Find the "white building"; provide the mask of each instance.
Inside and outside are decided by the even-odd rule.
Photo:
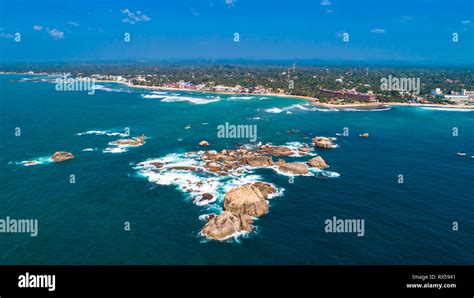
[[[437,96],[442,94],[442,92],[440,88],[436,88],[433,90],[431,90],[431,95],[433,96]]]

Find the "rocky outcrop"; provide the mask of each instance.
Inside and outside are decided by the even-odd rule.
[[[68,160],[75,158],[75,157],[72,153],[63,151],[57,151],[59,152],[55,152],[51,157],[51,161],[52,160],[55,162],[60,162]]]
[[[259,216],[264,214],[268,212],[268,203],[266,199],[267,195],[266,191],[262,192],[259,187],[257,187],[251,184],[246,184],[246,185],[232,189],[225,195],[224,200],[224,207],[223,205],[225,211],[230,211],[237,214],[243,214],[251,216]]]
[[[326,163],[319,155],[305,162],[288,162],[281,158],[275,157],[275,162],[273,156],[289,156],[300,157],[311,153],[315,149],[309,144],[302,144],[296,147],[276,146],[269,143],[255,148],[248,146],[244,146],[231,149],[195,151],[185,153],[186,158],[190,160],[195,159],[194,163],[186,164],[181,162],[174,164],[166,162],[156,161],[141,164],[146,170],[150,170],[149,163],[157,168],[151,171],[159,172],[177,170],[193,172],[202,172],[213,179],[208,180],[188,178],[187,183],[179,183],[184,191],[190,193],[194,203],[201,206],[215,202],[218,198],[214,193],[203,193],[208,189],[203,187],[206,183],[210,183],[211,189],[221,189],[220,183],[225,183],[226,179],[219,179],[219,176],[231,176],[238,179],[244,174],[251,172],[252,168],[263,167],[270,168],[286,175],[309,175],[310,168],[328,168]],[[214,214],[202,215],[200,219],[207,222],[201,230],[202,235],[215,240],[224,240],[236,234],[246,231],[251,232],[254,218],[268,213],[269,209],[268,197],[277,193],[277,189],[272,184],[264,182],[253,182],[230,190],[225,194],[222,207],[224,211],[219,215]],[[323,148],[332,148],[336,146],[332,142],[336,138],[317,137],[312,140],[316,146]]]
[[[302,146],[303,147],[299,147],[298,150],[299,152],[306,153],[310,152],[312,150],[308,147]]]
[[[206,163],[204,167],[208,170],[212,172],[217,172],[215,173],[221,172],[225,170],[224,165],[218,162],[212,161],[207,163]]]
[[[268,153],[275,156],[288,156],[293,154],[293,152],[289,148],[282,146],[272,146],[268,149]]]
[[[157,168],[161,168],[165,165],[161,162],[154,162],[150,163],[150,164]]]
[[[207,141],[203,140],[200,142],[199,141],[199,146],[209,146],[209,143]]]
[[[271,156],[252,156],[250,157],[246,157],[245,159],[245,163],[250,166],[255,167],[260,167],[271,166],[273,165],[273,161]]]
[[[195,203],[199,205],[209,204],[209,203],[214,201],[214,197],[213,195],[208,193],[203,193],[201,197],[194,200]]]
[[[364,134],[360,134],[360,137],[364,138],[368,138],[369,137],[369,133],[362,133]]]
[[[252,220],[251,216],[244,214],[235,214],[228,211],[224,211],[218,216],[211,218],[207,223],[201,230],[201,234],[211,239],[218,240],[224,240],[232,236],[237,233],[246,232],[252,232]]]
[[[269,154],[275,156],[288,156],[293,154],[292,150],[287,147],[283,146],[274,146],[270,144],[264,144],[259,147],[257,152],[263,154]]]
[[[253,186],[258,188],[265,198],[268,198],[268,195],[276,193],[277,189],[270,184],[269,183],[259,182],[255,182],[254,184],[253,182]]]
[[[329,167],[322,157],[321,156],[317,156],[307,161],[307,163],[310,167],[321,168],[327,168]]]
[[[308,169],[306,165],[302,163],[297,162],[293,162],[291,163],[286,163],[279,166],[278,169],[283,172],[288,174],[299,175],[304,175],[309,173]]]
[[[329,148],[333,148],[336,146],[331,142],[335,139],[334,138],[322,137],[316,137],[312,139],[312,141],[316,147],[320,148],[324,148],[329,149]]]
[[[140,136],[128,139],[122,139],[111,142],[110,145],[123,146],[140,146],[144,144],[145,142],[146,137],[144,135],[140,135]]]

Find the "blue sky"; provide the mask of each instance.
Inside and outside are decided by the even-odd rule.
[[[205,59],[311,59],[337,61],[384,61],[420,64],[431,64],[472,65],[474,58],[474,0],[232,0],[164,0],[152,1],[138,0],[70,1],[44,0],[0,0],[0,62],[35,61],[89,61],[120,60]],[[349,42],[343,42],[343,32],[349,33]],[[21,33],[21,42],[15,42],[15,33]],[[130,33],[130,42],[124,42],[124,33]],[[234,42],[234,33],[239,33],[239,42]],[[458,35],[458,43],[452,40],[455,31]]]

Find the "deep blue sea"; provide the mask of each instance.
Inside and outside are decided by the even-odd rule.
[[[0,218],[30,218],[39,220],[39,234],[35,237],[25,234],[0,233],[0,264],[466,264],[474,264],[474,157],[474,111],[451,111],[411,107],[395,107],[373,111],[343,111],[318,109],[301,100],[266,96],[244,96],[132,89],[120,84],[101,83],[93,96],[83,92],[58,92],[48,77],[20,75],[0,75],[0,125],[1,129],[0,156]],[[173,184],[166,185],[150,182],[135,169],[137,164],[148,159],[199,150],[198,141],[207,140],[211,145],[208,149],[220,150],[249,142],[243,139],[223,139],[217,137],[217,126],[226,122],[233,124],[256,124],[258,129],[258,142],[280,144],[291,142],[309,143],[312,136],[337,137],[338,148],[316,150],[339,176],[330,178],[322,176],[295,177],[293,182],[269,169],[256,170],[254,175],[283,189],[283,195],[270,199],[270,212],[255,221],[256,230],[248,235],[222,242],[205,240],[198,234],[204,223],[199,217],[216,206],[198,206]],[[324,221],[333,217],[344,219],[365,219],[365,236],[359,237],[350,233],[326,233]],[[132,136],[145,134],[148,138],[143,146],[116,153],[102,152],[128,127]],[[59,163],[47,163],[47,157],[60,150],[73,152],[75,159]],[[31,160],[45,163],[26,167],[21,162]],[[358,136],[365,131],[371,135],[367,140]],[[130,222],[130,231],[124,231],[124,222]],[[458,223],[459,231],[453,231],[453,221]],[[340,135],[346,126],[350,136]],[[16,128],[21,128],[21,136],[15,136]],[[70,183],[70,175],[75,175],[75,183]],[[403,184],[398,183],[399,175],[403,175]],[[453,136],[453,128],[458,129],[458,136]],[[286,133],[291,129],[300,130],[295,133]],[[309,160],[295,156],[295,160]],[[466,156],[456,155],[462,151]]]

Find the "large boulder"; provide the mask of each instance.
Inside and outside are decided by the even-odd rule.
[[[218,216],[211,218],[201,230],[201,234],[211,239],[218,240],[224,240],[232,236],[237,233],[244,232],[242,231],[251,232],[252,230],[252,220],[251,216],[243,214],[235,214],[229,211],[225,211]]]
[[[276,156],[288,156],[293,154],[292,150],[284,146],[271,146],[271,147],[267,149],[269,154]]]
[[[224,170],[224,165],[218,162],[212,161],[207,163],[206,163],[204,167],[208,170],[214,172],[220,172]]]
[[[310,167],[321,168],[327,168],[329,167],[322,157],[321,156],[317,156],[307,161],[307,163]]]
[[[291,162],[293,163],[289,163],[281,164],[278,169],[283,172],[288,174],[299,175],[304,175],[309,173],[308,169],[306,165],[302,163],[296,162]]]
[[[363,133],[359,135],[361,136],[360,137],[364,138],[368,138],[369,137],[369,133]]]
[[[141,135],[136,137],[127,139],[120,139],[109,143],[110,145],[123,146],[140,146],[144,144],[146,139],[145,135]]]
[[[55,162],[60,162],[68,160],[75,158],[75,157],[72,153],[63,151],[57,151],[59,152],[55,152],[51,157],[51,161],[52,160]]]
[[[200,142],[199,141],[199,146],[209,146],[209,143],[207,141],[203,140]]]
[[[268,212],[268,206],[267,195],[265,191],[262,193],[259,188],[251,184],[247,184],[240,187],[234,188],[227,192],[224,198],[224,204],[223,206],[225,211],[230,211],[237,214],[245,214],[251,216],[259,216],[264,214]]]
[[[271,156],[251,156],[245,158],[245,163],[248,165],[255,167],[267,166],[271,166],[273,165],[273,161]]]
[[[312,139],[312,141],[316,147],[321,148],[325,148],[329,149],[330,148],[334,148],[335,146],[332,142],[333,138],[323,137],[316,137]]]
[[[299,147],[298,150],[299,151],[305,153],[307,153],[311,151],[311,150],[310,148],[306,146],[301,146],[303,147]]]
[[[276,193],[277,189],[270,184],[268,183],[261,182],[257,182],[252,184],[254,185],[253,186],[258,188],[263,195],[264,195],[266,199],[270,193],[271,194]]]

